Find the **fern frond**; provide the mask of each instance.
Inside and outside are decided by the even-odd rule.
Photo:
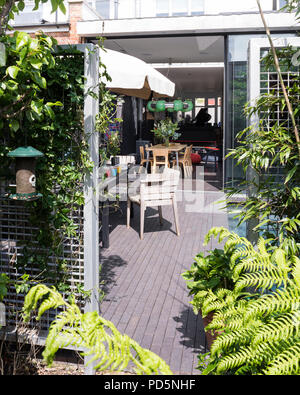
[[[288,339],[292,337],[296,337],[300,335],[300,311],[295,311],[297,312],[287,313],[275,318],[272,322],[261,327],[256,334],[253,339],[253,344],[256,344],[264,342],[276,342],[282,340]]]
[[[47,296],[51,295],[51,289],[50,289],[46,286],[42,284],[41,284],[37,287],[32,287],[29,291],[26,298],[25,299],[23,309],[23,317],[26,322],[29,320],[31,311],[35,310],[37,306],[37,304]],[[51,303],[53,303],[53,305],[48,305],[49,309],[53,307],[54,308],[56,308],[60,306],[65,304],[65,302],[61,299],[60,295],[55,297],[59,299],[52,299]]]
[[[286,280],[278,275],[278,272],[275,270],[268,272],[264,272],[246,273],[242,275],[236,283],[235,288],[236,292],[240,292],[247,288],[253,288],[256,290],[260,289],[262,293],[275,287],[286,286]]]
[[[52,364],[57,351],[61,348],[71,345],[77,348],[86,350],[83,355],[90,356],[89,364],[97,360],[95,369],[102,370],[109,369],[115,371],[124,370],[130,362],[134,363],[137,374],[172,374],[168,365],[158,356],[149,350],[143,348],[127,336],[121,334],[111,322],[106,320],[99,316],[97,312],[91,312],[83,314],[75,303],[67,303],[55,289],[51,289],[43,285],[39,284],[31,289],[25,298],[24,309],[24,314],[27,320],[32,310],[37,308],[39,302],[38,319],[47,309],[54,308],[63,307],[64,311],[60,312],[52,323],[46,341],[43,356],[48,365]]]
[[[296,285],[300,288],[300,259],[298,257],[294,257],[293,267],[292,272],[292,276],[294,280]]]
[[[269,365],[264,371],[265,375],[300,375],[300,338],[298,341],[275,357]]]
[[[263,316],[268,316],[274,313],[274,312],[282,314],[282,313],[289,312],[292,310],[300,310],[300,288],[291,285],[290,281],[289,283],[290,286],[282,290],[278,289],[271,294],[262,295],[260,298],[252,302],[247,309],[245,317],[246,321],[247,320],[256,315]]]
[[[223,357],[220,361],[217,367],[217,374],[221,374],[228,371],[233,370],[239,367],[247,365],[250,366],[252,365],[252,362],[255,355],[253,349],[252,349],[248,347],[239,347],[237,352],[233,352],[229,355]],[[214,345],[216,341],[212,344]]]

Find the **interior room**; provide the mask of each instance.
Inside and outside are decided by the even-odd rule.
[[[221,189],[223,185],[223,165],[222,160],[223,156],[224,118],[223,104],[224,76],[224,36],[196,36],[154,37],[118,38],[108,38],[105,42],[106,48],[134,56],[150,64],[169,79],[177,85],[174,97],[164,99],[169,102],[175,99],[190,100],[194,103],[193,111],[173,113],[171,118],[179,123],[181,136],[178,141],[187,144],[193,144],[193,152],[200,155],[202,165],[204,165],[205,173],[206,188],[213,190]],[[150,132],[154,125],[154,121],[162,118],[166,114],[156,113],[151,118],[146,110],[147,101],[143,102],[143,111],[137,117],[135,140],[142,142],[153,142],[153,133]],[[129,127],[131,135],[127,139],[127,147],[123,145],[126,154],[133,150],[133,144],[132,127]],[[210,115],[203,121],[196,123],[197,116],[201,110],[206,111]],[[197,156],[195,160],[194,169],[199,163]],[[132,101],[128,104],[132,106]],[[127,117],[126,122],[130,121]]]

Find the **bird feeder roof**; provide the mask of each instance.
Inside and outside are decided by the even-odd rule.
[[[25,146],[27,147],[19,147],[13,151],[9,152],[7,155],[7,156],[12,157],[41,157],[45,155],[41,152],[30,146]]]

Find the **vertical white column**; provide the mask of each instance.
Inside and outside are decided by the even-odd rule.
[[[84,209],[84,287],[86,291],[91,291],[91,295],[85,306],[85,312],[99,311],[99,195],[97,186],[98,182],[99,168],[99,136],[95,131],[95,118],[99,110],[98,88],[99,72],[99,47],[91,44],[85,45],[84,56],[85,91],[84,112],[84,125],[85,133],[89,146],[89,153],[90,159],[94,164],[93,171],[85,176],[84,189],[85,204]],[[93,363],[86,366],[85,374],[94,374]],[[89,357],[85,357],[85,364],[89,362]],[[93,96],[88,93],[92,91]]]
[[[249,44],[248,57],[249,70],[248,77],[248,98],[250,105],[254,106],[257,99],[260,95],[260,46],[256,44],[256,40],[250,40]],[[249,183],[248,194],[249,197],[255,196],[257,193],[257,187],[255,186],[259,184],[259,175],[250,165],[247,169],[246,179]],[[246,235],[249,241],[250,241],[254,244],[256,244],[258,240],[258,234],[252,230],[259,224],[258,219],[254,218],[247,221]],[[257,114],[253,114],[249,121],[249,125],[259,128],[259,118]]]

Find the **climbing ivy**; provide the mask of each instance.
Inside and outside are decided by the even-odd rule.
[[[37,190],[43,195],[41,199],[25,204],[30,214],[30,225],[37,229],[33,237],[34,243],[24,243],[22,254],[18,259],[18,270],[24,273],[35,264],[43,274],[43,277],[55,284],[62,291],[68,291],[67,279],[68,275],[66,262],[61,258],[63,245],[66,238],[77,238],[78,245],[82,244],[80,229],[80,222],[73,222],[73,213],[84,205],[83,184],[85,175],[92,171],[94,164],[89,161],[88,146],[84,132],[84,63],[83,54],[72,47],[68,49],[55,47],[55,40],[43,35],[32,38],[25,33],[16,33],[13,37],[1,38],[6,47],[6,65],[0,68],[0,78],[4,93],[0,98],[1,104],[10,103],[10,107],[0,113],[0,142],[1,176],[7,179],[7,183],[13,180],[14,172],[10,171],[12,162],[7,156],[8,152],[22,145],[31,145],[45,154],[37,163]],[[114,105],[110,93],[106,92],[105,86],[100,83],[100,109],[106,109],[109,102],[109,110],[107,116],[97,121],[98,129],[103,130],[109,126]],[[100,64],[101,73],[107,75],[104,65]],[[55,265],[48,264],[55,259]],[[12,90],[9,84],[14,85]]]

